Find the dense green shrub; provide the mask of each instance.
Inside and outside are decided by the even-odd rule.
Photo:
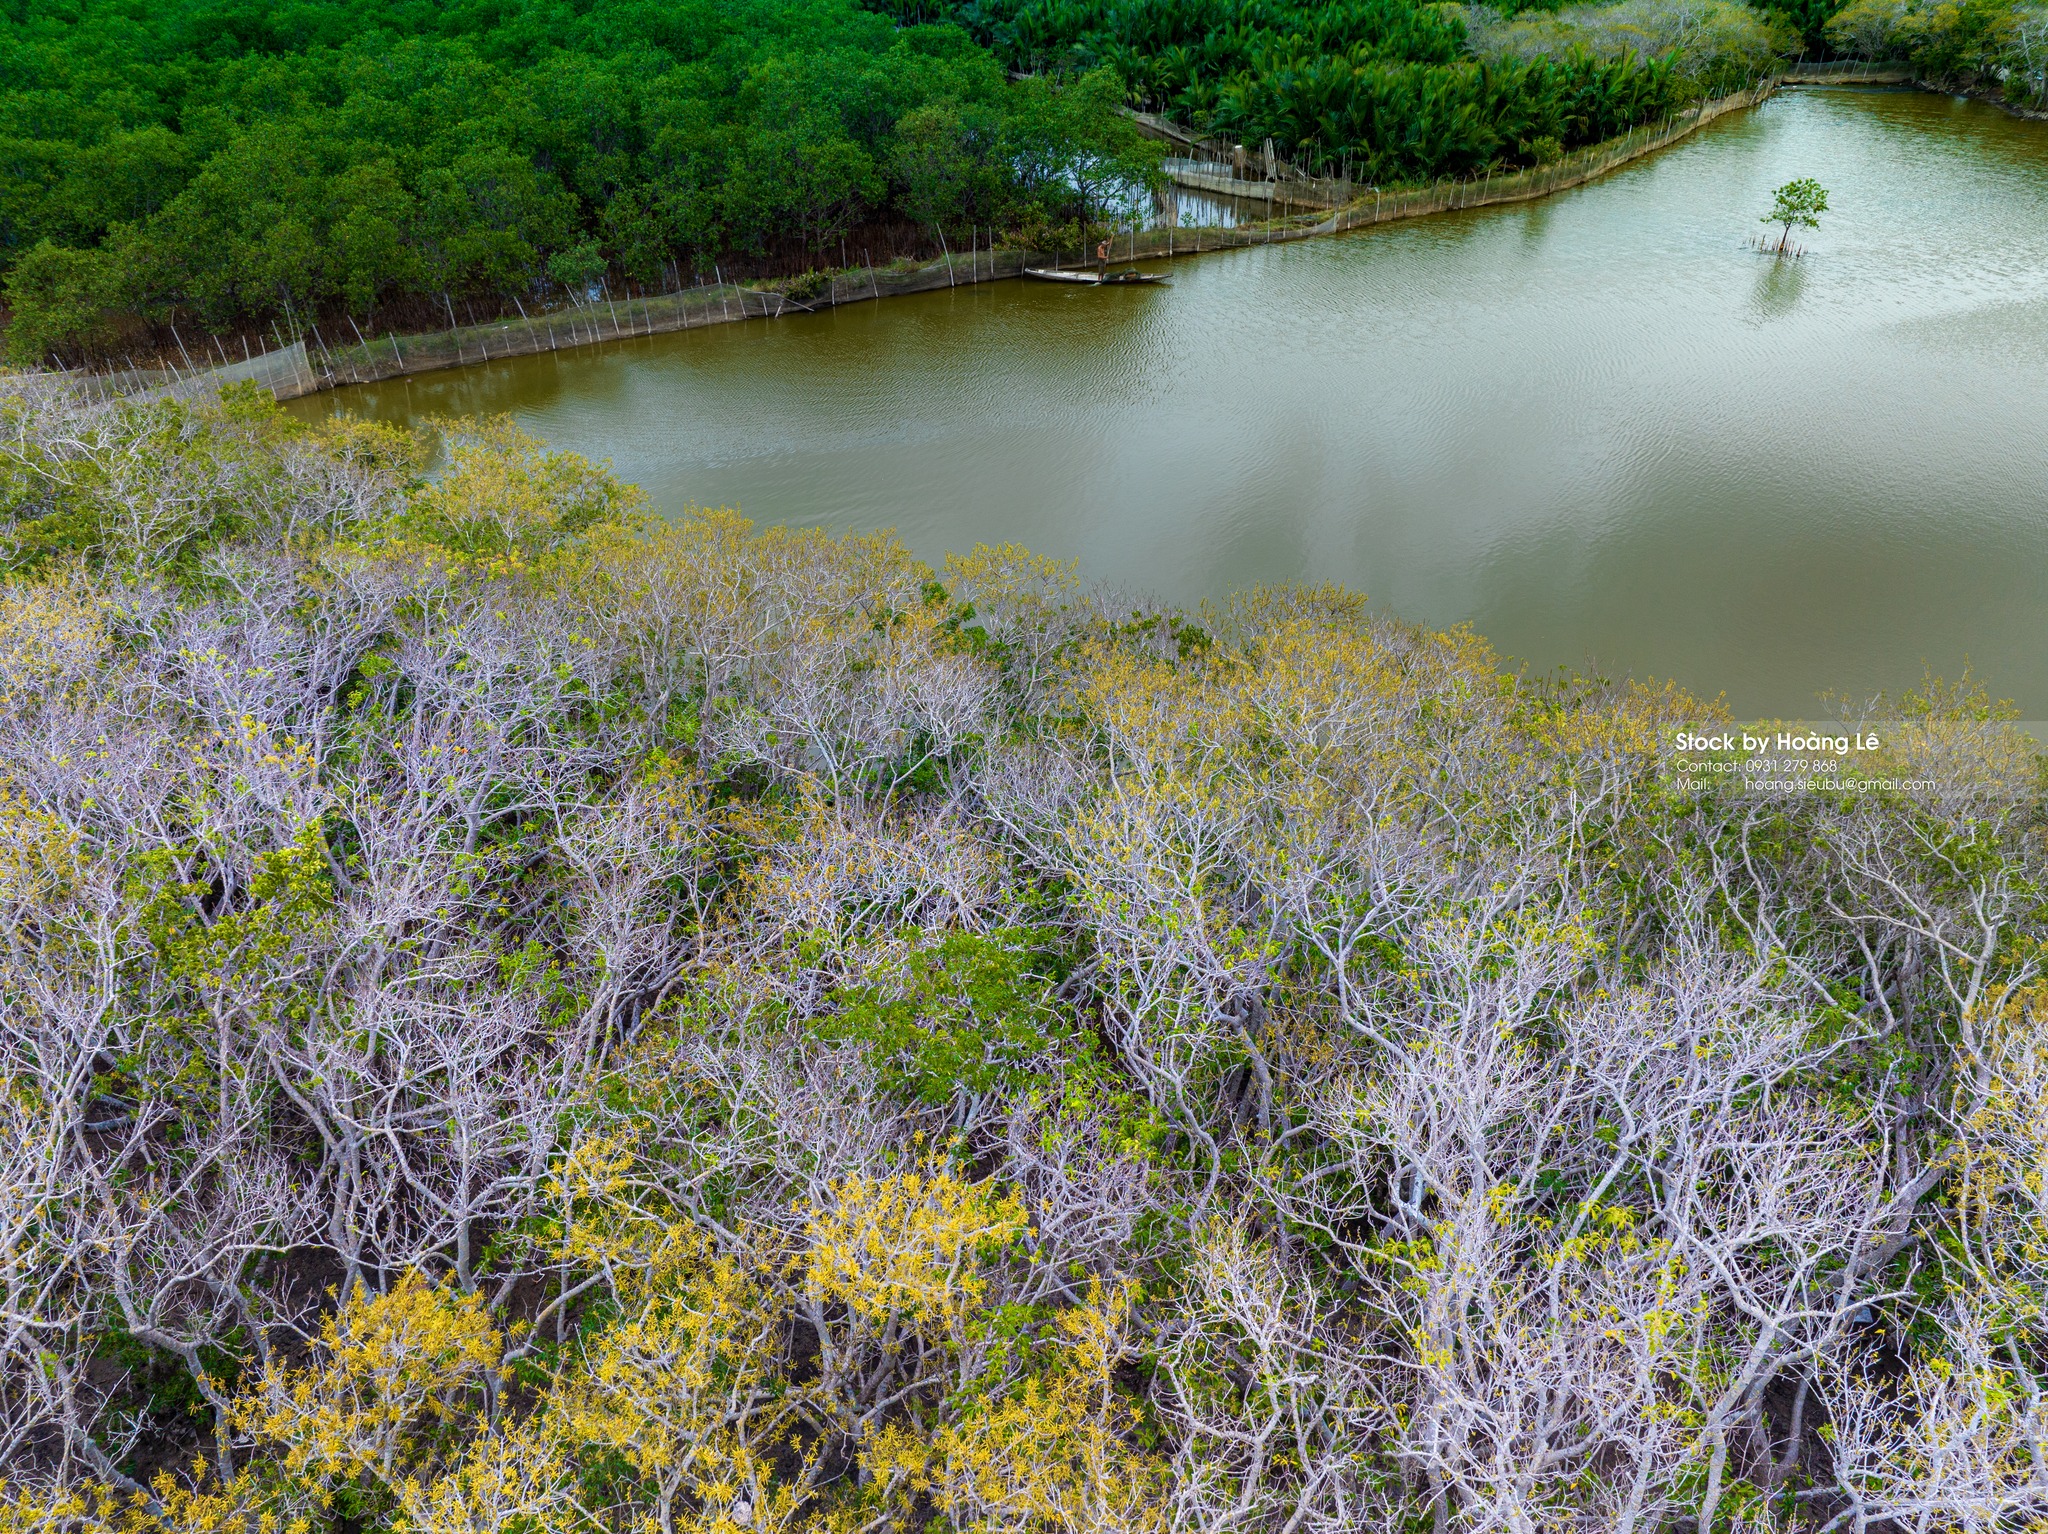
[[[2048,6],[1998,0],[1852,0],[1827,23],[1827,41],[1837,50],[1866,59],[1911,62],[1926,78],[1966,85],[1986,84],[2000,90],[2009,99],[2027,106],[2048,105]]]

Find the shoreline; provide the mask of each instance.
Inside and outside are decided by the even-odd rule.
[[[400,337],[393,333],[331,348],[315,327],[291,345],[242,363],[211,369],[95,373],[79,370],[68,375],[90,391],[144,398],[200,398],[234,382],[256,382],[280,401],[401,377],[722,324],[775,318],[977,283],[1020,279],[1027,266],[1064,265],[1058,253],[983,248],[922,263],[901,262],[834,273],[809,295],[726,282],[623,300],[613,298],[547,314]],[[1614,139],[1570,152],[1548,166],[1393,191],[1373,189],[1337,206],[1227,227],[1167,227],[1112,237],[1112,262],[1172,260],[1218,251],[1307,239],[1437,214],[1539,199],[1580,186],[1678,142],[1729,113],[1761,105],[1782,86],[1808,84],[1926,85],[1905,66],[1823,64],[1794,67]]]

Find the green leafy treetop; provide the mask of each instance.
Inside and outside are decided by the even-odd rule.
[[[1798,178],[1784,184],[1775,191],[1773,208],[1759,219],[1764,223],[1782,225],[1781,237],[1776,248],[1778,254],[1785,255],[1790,233],[1794,227],[1819,228],[1819,215],[1828,209],[1827,191],[1813,178]]]

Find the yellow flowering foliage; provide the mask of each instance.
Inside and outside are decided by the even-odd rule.
[[[1954,1238],[1949,1247],[1958,1261],[1957,1284],[1970,1291],[1985,1318],[1996,1326],[2048,1336],[2048,1150],[2048,988],[2036,985],[2014,996],[1986,1024],[1973,1066],[1958,1085],[1957,1136],[1951,1152]]]
[[[997,904],[1002,872],[989,848],[962,828],[944,823],[852,824],[820,794],[807,790],[774,819],[758,814],[732,823],[764,849],[748,866],[738,882],[732,920],[745,920],[754,932],[756,952],[766,952],[773,941],[783,963],[810,966],[826,958],[851,984],[899,962],[907,947],[899,935],[904,911],[936,895],[976,912]]]
[[[146,1518],[146,1506],[135,1499],[97,1487],[46,1487],[0,1481],[0,1534],[124,1534],[138,1527],[138,1518]]]
[[[828,1206],[812,1214],[808,1228],[808,1277],[812,1292],[829,1301],[837,1301],[870,1322],[901,1314],[919,1324],[958,1333],[987,1291],[989,1280],[983,1268],[1026,1231],[1028,1223],[1022,1200],[985,1182],[966,1182],[943,1170],[929,1169],[885,1177],[855,1176],[834,1184]]]
[[[891,593],[905,606],[918,590],[916,576],[902,547],[887,535],[835,539],[815,529],[757,528],[734,510],[692,506],[673,516],[654,519],[629,516],[595,524],[580,545],[563,550],[551,567],[565,587],[590,600],[593,616],[629,642],[642,662],[672,664],[678,651],[696,650],[713,690],[755,658],[754,649],[767,637],[761,607],[763,596],[789,590],[803,591],[806,609],[842,614],[879,590]]]
[[[44,703],[71,691],[100,664],[109,643],[103,605],[82,580],[59,576],[34,582],[0,583],[0,715],[28,705]]]
[[[487,1431],[471,1442],[459,1459],[443,1473],[428,1478],[408,1477],[397,1489],[399,1512],[393,1523],[402,1534],[542,1534],[599,1527],[576,1497],[570,1455],[558,1438],[532,1425],[520,1425],[507,1432]]]
[[[38,807],[28,795],[0,781],[0,906],[34,910],[54,907],[74,890],[84,871],[80,834],[54,815]]]
[[[480,1294],[463,1295],[409,1272],[386,1294],[356,1291],[322,1322],[315,1362],[302,1370],[273,1366],[235,1406],[232,1425],[268,1446],[284,1469],[332,1478],[366,1472],[390,1484],[426,1455],[425,1431],[462,1414],[465,1396],[500,1360],[504,1341]]]
[[[926,1432],[905,1423],[883,1429],[865,1461],[870,1474],[896,1485],[900,1496],[928,1496],[955,1530],[1030,1531],[1063,1534],[1140,1534],[1164,1527],[1165,1465],[1131,1446],[1137,1416],[1113,1385],[1112,1372],[1123,1355],[1122,1333],[1128,1320],[1131,1292],[1127,1287],[1105,1292],[1098,1283],[1085,1303],[1062,1313],[1039,1353],[1044,1365],[995,1399],[972,1402],[960,1416]]]
[[[978,602],[1002,610],[1015,621],[1027,614],[1045,621],[1071,604],[1081,587],[1077,563],[1037,555],[1019,545],[1008,543],[998,546],[978,545],[967,555],[948,554],[944,567],[950,584],[962,594]]]
[[[195,817],[203,817],[216,801],[241,801],[260,791],[302,826],[318,817],[321,795],[319,765],[310,746],[246,714],[215,737],[192,746],[193,782],[188,808]],[[210,654],[203,659],[219,661]]]
[[[571,1261],[596,1262],[614,1254],[604,1223],[577,1217],[584,1211],[631,1211],[636,1207],[626,1194],[636,1158],[634,1137],[624,1132],[580,1138],[550,1173],[552,1199],[564,1210],[563,1255]]]
[[[1272,919],[1283,911],[1307,928],[1342,921],[1358,872],[1344,865],[1348,849],[1398,826],[1440,817],[1449,802],[1469,810],[1475,776],[1495,781],[1515,771],[1492,653],[1468,634],[1432,635],[1364,623],[1358,599],[1339,593],[1262,591],[1213,616],[1220,637],[1193,642],[1184,632],[1175,656],[1103,639],[1092,644],[1077,663],[1075,708],[1092,725],[1110,766],[1061,831],[1081,904],[1150,1009],[1161,1007],[1160,976],[1140,973],[1170,961],[1242,984],[1267,985],[1289,937]],[[1248,900],[1246,874],[1267,905]]]
[[[691,506],[673,518],[633,526],[609,525],[594,529],[589,545],[594,565],[611,591],[636,604],[657,601],[683,591],[706,603],[722,590],[737,598],[748,590],[743,574],[759,538],[751,522],[732,509]],[[711,608],[694,608],[685,602],[679,609],[701,619],[711,616]]]
[[[181,1481],[166,1470],[155,1477],[148,1492],[120,1492],[98,1487],[38,1487],[0,1482],[0,1534],[311,1534],[313,1523],[307,1515],[279,1512],[263,1487],[250,1477],[228,1488],[208,1489],[211,1471],[203,1459],[192,1465],[192,1482]]]
[[[547,450],[503,416],[461,422],[447,433],[448,471],[415,492],[408,518],[413,533],[460,552],[485,557],[519,554],[529,559],[558,547],[563,541],[598,524],[629,520],[644,508],[643,494],[577,454]]]
[[[625,617],[674,619],[716,638],[720,618],[759,620],[748,604],[761,593],[799,590],[821,610],[842,610],[857,596],[886,592],[904,606],[914,599],[924,572],[890,532],[836,537],[820,530],[782,526],[757,527],[735,509],[691,506],[659,519],[626,517],[595,523],[581,544],[595,587],[625,603]],[[519,438],[525,451],[533,448],[530,439]]]
[[[703,779],[690,763],[663,752],[653,753],[642,768],[641,781],[647,791],[654,818],[654,829],[661,842],[673,846],[694,844],[704,837],[710,806]]]
[[[754,1452],[736,1425],[748,1422],[773,1393],[785,1323],[785,1305],[736,1259],[715,1254],[707,1238],[685,1228],[660,1264],[625,1276],[629,1314],[588,1341],[574,1368],[563,1374],[554,1398],[555,1432],[570,1442],[614,1449],[641,1474],[671,1485],[690,1485],[698,1495],[713,1495],[742,1468],[754,1464]]]
[[[1151,658],[1124,647],[1097,641],[1084,656],[1077,699],[1083,713],[1097,727],[1114,756],[1142,776],[1195,775],[1202,762],[1223,770],[1252,722],[1252,715],[1235,684],[1251,673],[1242,655],[1198,650],[1184,662]]]
[[[386,422],[367,420],[346,413],[321,418],[304,429],[318,453],[330,460],[380,479],[387,477],[401,482],[419,476],[428,466],[431,439],[428,433]]]
[[[658,1292],[699,1270],[704,1250],[702,1236],[664,1193],[659,1171],[644,1163],[640,1144],[631,1133],[617,1132],[578,1139],[550,1176],[551,1200],[558,1209],[557,1244],[562,1260],[578,1267],[606,1272],[621,1296],[630,1299]],[[630,1079],[645,1076],[638,1089],[664,1099],[691,1091],[687,1076],[673,1070],[659,1041],[650,1041],[635,1054]]]
[[[131,1506],[132,1534],[312,1534],[313,1520],[305,1511],[281,1511],[262,1477],[244,1477],[227,1487],[210,1486],[208,1468],[203,1461],[194,1464],[190,1483],[179,1482],[167,1473],[158,1474],[151,1487],[156,1506],[149,1508],[139,1501]]]

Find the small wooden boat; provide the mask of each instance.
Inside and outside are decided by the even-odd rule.
[[[1060,270],[1024,268],[1023,276],[1041,280],[1075,283],[1086,285],[1126,285],[1149,284],[1166,285],[1166,279],[1159,275],[1141,272],[1135,269],[1100,274],[1085,270]]]

